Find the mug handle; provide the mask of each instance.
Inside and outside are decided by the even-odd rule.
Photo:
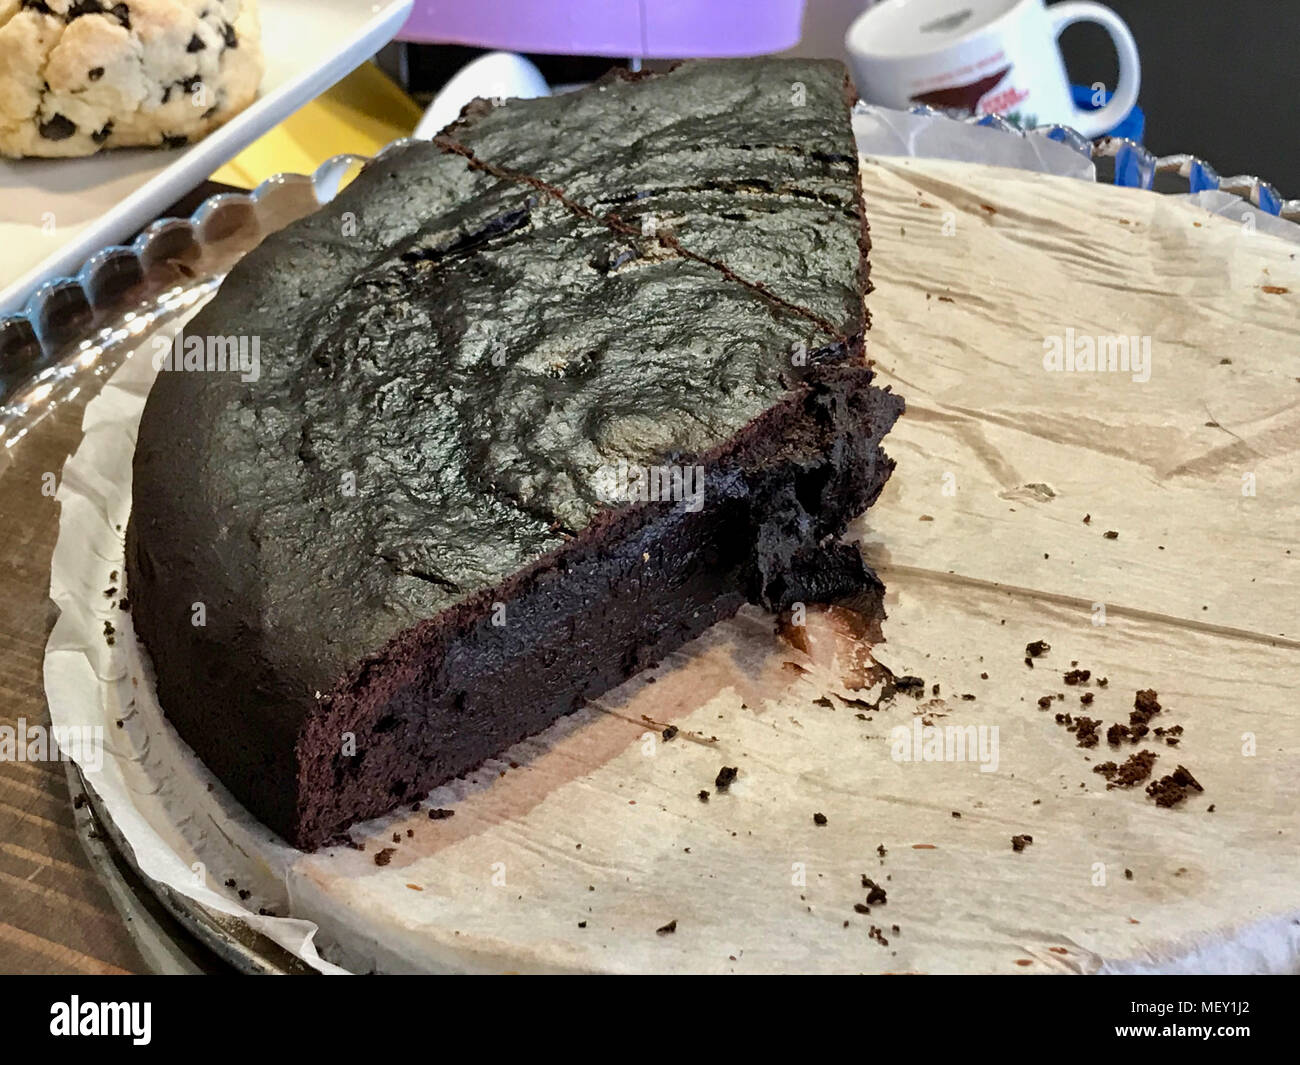
[[[1124,120],[1137,102],[1140,84],[1140,62],[1136,43],[1128,27],[1119,15],[1104,5],[1086,0],[1067,0],[1047,7],[1047,11],[1052,18],[1054,34],[1058,37],[1066,27],[1077,22],[1094,22],[1101,25],[1110,36],[1118,54],[1119,64],[1118,84],[1110,102],[1098,110],[1075,109],[1073,124],[1079,133],[1089,138],[1099,137]]]

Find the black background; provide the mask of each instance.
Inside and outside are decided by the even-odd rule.
[[[1222,175],[1253,174],[1273,183],[1285,198],[1300,198],[1300,0],[1103,0],[1126,20],[1137,42],[1143,68],[1140,103],[1147,115],[1146,145],[1159,155],[1186,152],[1200,156]],[[1061,45],[1073,82],[1088,84],[1100,79],[1113,88],[1117,74],[1114,49],[1104,30],[1094,25],[1075,25],[1066,30]]]

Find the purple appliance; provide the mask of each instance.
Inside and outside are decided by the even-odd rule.
[[[799,41],[804,0],[418,0],[398,38],[417,42],[461,44],[519,52],[663,58],[756,55],[788,49]]]

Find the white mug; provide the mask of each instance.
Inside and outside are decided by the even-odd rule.
[[[1042,0],[883,0],[858,17],[844,39],[860,95],[865,101],[903,110],[921,102],[939,108],[1007,115],[1023,127],[1056,123],[1071,126],[1087,137],[1098,137],[1121,122],[1136,102],[1141,77],[1137,47],[1125,22],[1109,8],[1089,0],[1068,0],[1045,7]],[[1076,107],[1057,40],[1064,27],[1079,21],[1097,22],[1109,32],[1119,57],[1119,81],[1111,101],[1096,111]]]

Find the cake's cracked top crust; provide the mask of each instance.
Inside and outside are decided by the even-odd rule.
[[[739,276],[761,284],[839,333],[861,330],[861,289],[866,287],[865,231],[857,188],[858,155],[845,110],[855,97],[838,64],[774,60],[685,64],[665,77],[613,74],[587,93],[547,97],[501,107],[477,100],[437,140],[476,159],[509,168],[535,182],[562,190],[571,204],[617,225],[670,234],[692,253],[725,264]],[[863,240],[860,286],[853,285],[841,266],[852,253],[845,237]],[[522,143],[517,135],[520,122],[528,122],[530,136]],[[834,224],[848,219],[861,229]]]
[[[621,460],[637,467],[690,459],[724,443],[824,362],[861,360],[865,233],[840,64],[771,61],[686,64],[649,80],[614,78],[584,93],[470,110],[434,144],[415,144],[374,164],[329,206],[265,242],[239,265],[187,334],[258,338],[261,376],[245,383],[234,373],[162,372],[148,401],[137,449],[134,525],[141,572],[186,626],[195,600],[207,603],[207,628],[194,632],[289,710],[406,628],[498,583],[585,528],[603,506],[598,478]]]
[[[257,0],[0,0],[0,156],[87,156],[102,149],[131,146],[178,146],[202,137],[244,109],[255,98],[263,71]]]

